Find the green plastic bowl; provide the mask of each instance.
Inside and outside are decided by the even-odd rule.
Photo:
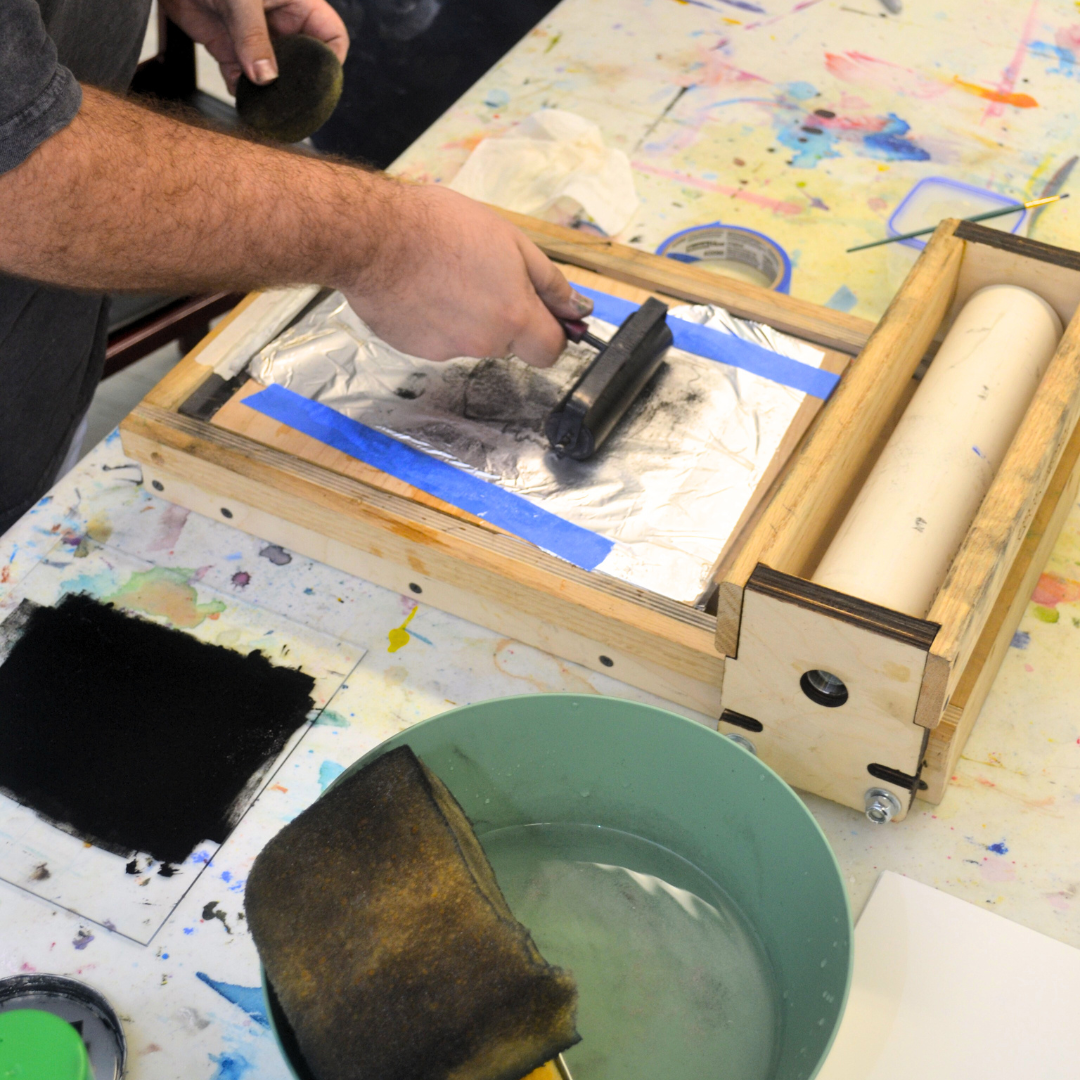
[[[541,822],[605,826],[653,842],[689,861],[720,887],[755,932],[771,967],[778,1012],[769,1080],[809,1080],[819,1071],[842,1017],[851,977],[853,932],[847,896],[836,860],[819,826],[789,786],[757,758],[728,739],[688,719],[653,707],[608,697],[544,694],[498,699],[451,710],[395,735],[355,763],[342,778],[392,749],[407,743],[448,786],[472,821],[480,839],[498,829]],[[271,989],[267,996],[272,1025],[287,1060],[299,1080],[311,1077]],[[665,1080],[708,1080],[669,1072]],[[714,1076],[725,1076],[724,1062],[718,1060]],[[567,1056],[572,1072],[576,1048]]]

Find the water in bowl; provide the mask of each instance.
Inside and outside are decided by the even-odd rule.
[[[692,864],[663,847],[622,831],[575,824],[537,824],[496,830],[480,837],[508,902],[547,960],[572,971],[579,986],[578,1028],[583,1041],[565,1055],[574,1080],[763,1080],[770,1076],[778,1022],[775,984],[765,952],[750,926],[719,886]]]

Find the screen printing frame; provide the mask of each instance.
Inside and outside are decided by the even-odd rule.
[[[865,320],[582,233],[501,211],[580,282],[638,301],[652,294],[670,302],[713,303],[740,317],[762,322],[828,351],[824,366],[837,371],[857,353],[828,404],[807,398],[732,544],[718,543],[719,617],[596,572],[584,571],[296,431],[236,404],[253,387],[224,386],[231,401],[210,420],[182,413],[185,403],[223,381],[214,371],[234,374],[311,301],[312,288],[251,295],[160,383],[120,426],[125,451],[144,465],[144,481],[166,499],[298,552],[717,718],[721,716],[725,663],[737,657],[743,593],[757,564],[778,568],[764,539],[775,529],[796,537],[811,529],[819,546],[852,487],[915,386],[911,379],[953,301],[963,251],[942,255],[957,223],[943,224],[948,239],[929,245],[877,330]],[[816,783],[813,771],[778,769],[790,781],[860,809],[868,780],[895,792],[906,810],[914,786],[868,779],[866,765],[882,759],[896,732],[877,735],[872,725],[824,768],[843,782]],[[821,501],[821,483],[797,482],[829,460],[846,462],[842,491]],[[964,657],[968,675],[989,685],[1001,659],[998,649],[979,649]],[[1025,553],[1037,576],[1064,514],[1048,517],[1044,543]],[[1006,575],[1022,614],[1026,576]],[[919,760],[907,766],[918,776],[926,747],[925,724],[918,729]],[[851,424],[853,401],[872,417],[871,424]],[[784,509],[792,489],[801,492],[798,513]],[[1048,482],[1026,500],[1038,506]],[[997,627],[1001,636],[1012,616],[1011,607]],[[1050,510],[1069,502],[1059,490]],[[954,748],[948,744],[938,756],[944,765]],[[1008,568],[1020,566],[1013,545]],[[940,799],[943,785],[924,792]]]

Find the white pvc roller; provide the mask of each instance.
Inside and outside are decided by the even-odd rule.
[[[814,582],[919,618],[925,616],[1015,434],[1062,335],[1062,322],[1047,301],[1019,286],[995,285],[978,290],[963,307],[814,575]]]

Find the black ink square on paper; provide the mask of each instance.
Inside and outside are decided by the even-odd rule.
[[[180,863],[203,841],[223,842],[233,827],[244,797],[307,717],[315,680],[303,672],[273,665],[260,653],[243,654],[125,613],[83,595],[69,595],[55,609],[24,602],[0,629],[11,648],[0,668],[0,790],[58,826],[116,854],[148,853],[163,863]]]

